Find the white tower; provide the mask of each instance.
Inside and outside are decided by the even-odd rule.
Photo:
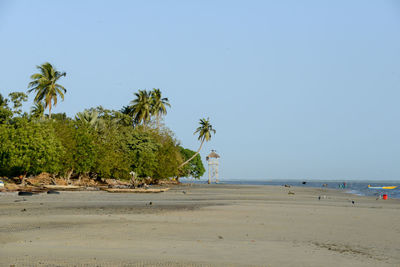
[[[220,156],[215,152],[217,151],[213,150],[212,151],[206,158],[206,159],[208,163],[208,184],[210,184],[215,178],[215,182],[218,183],[218,177],[219,165],[218,158],[220,158]]]

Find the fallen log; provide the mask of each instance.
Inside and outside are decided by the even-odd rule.
[[[140,188],[130,189],[112,188],[102,188],[102,190],[112,193],[156,193],[165,192],[169,190],[169,188],[155,189],[146,189]]]
[[[82,189],[85,188],[80,186],[66,185],[67,186],[60,185],[44,185],[44,188],[48,189],[59,190],[73,190]]]

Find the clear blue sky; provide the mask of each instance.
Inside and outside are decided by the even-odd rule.
[[[12,91],[25,91],[31,74],[36,71],[35,66],[48,61],[68,74],[61,82],[68,90],[64,102],[58,104],[54,112],[65,112],[70,116],[83,109],[100,105],[113,109],[119,109],[133,98],[133,93],[139,89],[160,88],[172,105],[165,122],[175,133],[184,146],[196,150],[199,144],[193,133],[200,118],[209,116],[218,133],[202,150],[203,157],[214,147],[221,155],[221,176],[226,179],[400,179],[400,1],[319,1],[58,1],[0,1],[0,92],[6,95]]]

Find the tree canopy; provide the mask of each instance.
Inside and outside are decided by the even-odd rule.
[[[63,113],[51,113],[52,109],[57,103],[58,96],[63,100],[66,89],[57,82],[62,77],[66,76],[66,72],[59,72],[49,63],[45,63],[37,67],[39,72],[32,75],[28,93],[35,92],[34,104],[30,109],[30,113],[23,112],[23,103],[27,101],[28,96],[22,92],[12,92],[7,98],[0,94],[0,176],[36,175],[42,172],[46,172],[67,179],[84,175],[96,179],[103,178],[130,179],[133,172],[138,179],[150,179],[157,181],[164,179],[180,177],[189,177],[200,178],[205,172],[200,155],[192,150],[182,147],[172,131],[160,123],[161,118],[167,114],[167,107],[171,107],[168,98],[164,97],[160,89],[146,90],[139,90],[134,94],[135,98],[120,111],[107,109],[101,106],[90,108],[78,113],[72,118]],[[200,126],[196,131],[199,135],[199,139],[208,141],[215,132],[208,120],[203,119]],[[181,169],[182,163],[187,160],[192,161]],[[44,114],[46,108],[50,109],[48,116]]]

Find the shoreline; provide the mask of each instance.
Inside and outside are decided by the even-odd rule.
[[[338,190],[313,188],[240,185],[183,185],[172,186],[168,192],[153,194],[108,193],[103,191],[90,191],[62,192],[58,195],[42,194],[26,197],[9,194],[0,195],[0,265],[30,266],[34,265],[53,266],[87,265],[110,266],[270,266],[399,266],[400,227],[397,223],[400,219],[399,200],[376,200],[372,197],[354,196]],[[327,196],[318,201],[320,195]]]
[[[224,181],[217,183],[207,184],[207,181],[198,181],[193,183],[189,182],[181,182],[180,184],[172,183],[168,183],[156,185],[150,185],[148,189],[150,192],[144,192],[147,190],[141,189],[139,190],[138,194],[157,194],[160,192],[151,192],[152,190],[156,190],[162,192],[167,191],[171,189],[179,190],[183,187],[189,186],[190,187],[195,186],[206,187],[204,188],[215,186],[227,186],[250,187],[264,187],[281,188],[285,188],[290,191],[290,188],[299,190],[304,189],[313,189],[318,190],[322,193],[328,191],[330,191],[349,196],[365,197],[374,200],[378,200],[377,196],[367,195],[355,190],[345,188],[345,189],[338,188],[318,187],[306,185],[297,186],[295,185],[290,185],[290,187],[286,187],[280,184],[273,185],[265,184],[254,184],[244,182],[240,184],[232,183],[228,183],[231,181]],[[17,190],[0,190],[0,195],[11,195],[17,196],[19,192],[34,192],[34,195],[45,194],[49,191],[66,192],[99,192],[101,191],[106,192],[110,190],[104,190],[104,186],[84,187],[83,185],[81,188],[69,190],[69,189],[54,189],[42,187],[35,189],[40,189],[39,191],[31,190],[36,188],[35,187],[29,186],[25,188],[20,188]],[[391,197],[390,200],[400,201],[400,197]],[[131,194],[135,192],[133,192],[127,192]],[[383,200],[380,197],[379,200]]]
[[[308,181],[306,185],[301,184],[302,180],[273,180],[269,181],[253,180],[246,181],[240,180],[224,180],[226,181],[221,181],[217,184],[226,185],[245,185],[264,186],[262,185],[271,186],[284,186],[286,183],[292,187],[309,188],[327,188],[336,190],[344,192],[350,194],[360,196],[366,196],[377,197],[378,195],[387,194],[394,199],[400,199],[400,182],[394,182],[365,181],[349,180],[345,182],[349,185],[362,184],[366,186],[363,188],[345,188],[333,187],[333,185],[337,185],[341,184],[341,180],[335,181],[314,180]],[[395,190],[396,191],[390,190],[368,191],[367,186],[369,184],[381,184],[383,183],[392,185],[399,185]],[[207,184],[207,180],[202,180],[200,181],[195,181],[194,180],[194,184]],[[182,184],[188,184],[193,182],[193,181],[183,181]],[[327,183],[329,187],[323,187],[320,185]],[[316,184],[318,185],[311,185]]]

